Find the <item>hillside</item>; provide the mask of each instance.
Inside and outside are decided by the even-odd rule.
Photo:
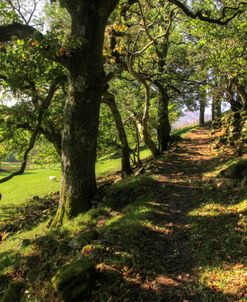
[[[210,148],[213,138],[208,127],[194,129],[178,144],[173,152],[145,164],[145,175],[130,178],[122,182],[117,182],[112,186],[104,185],[95,201],[96,207],[85,215],[81,215],[60,229],[54,230],[48,228],[56,209],[58,196],[54,194],[41,199],[35,199],[25,206],[17,208],[6,206],[2,207],[0,255],[0,285],[2,298],[1,302],[14,301],[44,301],[61,301],[61,294],[66,301],[219,301],[245,301],[246,287],[246,242],[245,233],[247,229],[246,212],[247,208],[246,187],[240,188],[239,182],[231,186],[214,184],[220,172],[235,163],[236,159],[226,154],[220,156]]]

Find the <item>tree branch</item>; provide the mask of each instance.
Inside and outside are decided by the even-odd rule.
[[[37,124],[31,136],[28,147],[27,148],[24,153],[22,164],[20,169],[1,179],[0,180],[0,184],[6,182],[16,176],[21,175],[25,172],[26,167],[29,153],[33,148],[42,128],[42,123],[44,114],[51,102],[59,83],[64,77],[59,77],[54,80],[50,86],[49,91],[42,105],[39,109],[38,118]]]
[[[12,40],[13,39],[26,39],[32,37],[33,37],[34,34],[41,38],[44,38],[43,34],[37,30],[33,27],[32,26],[18,23],[13,23],[11,24],[5,25],[1,25],[0,28],[0,42],[7,42]]]
[[[43,116],[44,111],[40,111],[39,114],[38,118],[38,122],[34,131],[30,139],[28,148],[25,150],[21,167],[18,171],[13,172],[9,175],[5,177],[0,179],[0,184],[6,182],[16,176],[21,175],[24,173],[27,163],[28,156],[30,152],[33,148],[35,144],[37,138],[39,134],[42,122]]]
[[[186,15],[193,19],[199,19],[206,22],[215,24],[224,25],[228,24],[228,23],[238,15],[242,13],[244,11],[239,7],[242,5],[246,5],[247,3],[247,2],[240,2],[238,6],[236,7],[225,7],[222,9],[222,13],[220,17],[215,19],[209,17],[204,14],[205,12],[204,10],[200,10],[194,13],[184,4],[182,3],[178,0],[169,0],[167,1],[175,5],[181,9]],[[236,12],[231,15],[231,16],[226,19],[226,11],[228,10],[232,10]]]

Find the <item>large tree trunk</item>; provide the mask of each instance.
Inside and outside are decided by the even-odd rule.
[[[132,170],[130,162],[130,150],[127,137],[122,120],[121,116],[116,103],[115,98],[113,94],[108,92],[105,92],[102,99],[102,102],[108,105],[111,111],[118,131],[119,139],[121,143],[122,151],[121,165],[122,175],[123,177],[132,173]]]
[[[64,111],[64,128],[62,140],[62,175],[59,207],[53,225],[61,224],[90,208],[92,198],[96,191],[96,181],[95,170],[97,139],[99,119],[99,111],[102,94],[105,90],[106,82],[103,67],[102,53],[105,27],[109,15],[114,8],[118,1],[109,1],[105,0],[92,3],[91,1],[78,1],[75,8],[75,1],[62,1],[72,17],[72,35],[77,43],[76,48],[71,51],[71,56],[66,66],[68,70],[69,87],[68,96]]]

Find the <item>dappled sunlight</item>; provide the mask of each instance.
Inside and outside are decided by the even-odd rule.
[[[168,157],[161,157],[152,164],[154,171],[150,176],[130,177],[107,188],[104,198],[89,211],[76,217],[59,229],[49,229],[50,223],[58,204],[58,195],[50,195],[45,198],[31,201],[26,205],[10,206],[4,203],[1,208],[2,214],[0,228],[8,234],[0,244],[0,286],[6,286],[10,280],[27,280],[28,292],[24,294],[27,299],[43,298],[49,290],[49,301],[55,301],[58,297],[51,284],[51,278],[61,266],[81,257],[89,257],[93,262],[99,274],[91,296],[88,301],[98,301],[99,296],[104,301],[112,297],[117,301],[174,301],[182,300],[195,301],[240,301],[246,289],[246,262],[245,258],[246,234],[246,198],[237,191],[223,192],[212,189],[208,182],[204,183],[200,173],[211,170],[218,158],[201,158],[197,163],[198,155],[196,151],[183,160],[182,154],[190,145]],[[191,139],[185,143],[192,144]],[[14,224],[10,217],[14,218]],[[37,262],[40,266],[36,267]]]
[[[220,266],[216,267],[204,267],[200,269],[199,275],[199,279],[202,285],[216,291],[220,291],[226,295],[232,295],[244,299],[246,297],[247,287],[247,265],[241,262],[238,262],[234,264],[225,262]],[[239,301],[245,301],[241,300]]]
[[[225,205],[214,203],[213,201],[201,206],[200,208],[195,209],[188,214],[191,216],[217,216],[235,214],[239,213],[240,217],[245,213],[242,214],[241,212],[245,212],[247,208],[247,199],[246,199],[242,201],[241,201],[237,204],[229,205]]]

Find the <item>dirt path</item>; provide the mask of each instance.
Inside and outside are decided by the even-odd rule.
[[[27,280],[26,275],[35,268],[37,262],[42,266],[40,281],[28,284],[35,298],[26,301],[62,301],[51,286],[51,278],[57,271],[58,267],[77,259],[86,245],[99,273],[97,275],[88,299],[83,301],[96,302],[247,302],[242,298],[247,291],[246,285],[247,277],[244,264],[246,255],[246,235],[244,231],[247,226],[247,222],[244,218],[247,209],[243,205],[236,208],[246,197],[237,194],[236,191],[217,194],[205,179],[204,173],[211,171],[229,157],[217,156],[210,148],[210,144],[214,139],[210,134],[210,129],[206,127],[193,130],[176,146],[174,151],[146,164],[147,177],[133,177],[111,187],[105,203],[103,202],[81,221],[77,219],[72,230],[54,230],[54,233],[41,234],[24,241],[35,244],[34,254],[27,255],[21,251],[8,250],[0,254],[0,268],[9,257],[18,260],[16,269],[12,273],[2,277],[2,286],[6,287],[9,281],[20,278]],[[59,197],[55,194],[50,201],[48,196],[46,202],[37,207],[31,203],[20,215],[21,220],[16,220],[14,232],[21,230],[30,230],[42,221],[47,219],[45,207],[49,208],[49,213],[55,213],[55,200]],[[213,269],[220,267],[219,275],[213,273],[211,284],[199,279],[202,274],[201,269]],[[203,212],[196,212],[202,206],[211,204],[216,215],[210,215],[208,208]],[[231,270],[231,275],[223,275],[224,269]],[[115,188],[113,203],[108,203]],[[41,288],[45,288],[44,294],[41,299]],[[213,208],[216,200],[218,204],[217,209]],[[1,276],[0,278],[0,294],[1,292]],[[215,283],[223,281],[219,286]],[[121,190],[116,190],[118,185]],[[198,255],[202,255],[199,261]]]
[[[230,225],[237,225],[238,217],[233,214],[230,219],[223,214],[217,218],[204,217],[204,218],[191,216],[189,213],[200,206],[209,202],[210,198],[215,198],[218,193],[212,192],[210,187],[203,174],[212,170],[220,163],[228,159],[228,155],[219,156],[210,149],[210,144],[215,139],[211,136],[209,127],[198,128],[187,135],[177,146],[175,152],[171,153],[167,159],[153,161],[155,174],[158,180],[156,191],[158,197],[153,205],[155,208],[153,216],[148,218],[152,221],[153,232],[147,232],[145,238],[146,244],[140,253],[141,257],[145,259],[145,264],[150,262],[153,273],[151,277],[143,278],[141,286],[144,290],[135,301],[181,301],[185,302],[192,301],[198,302],[209,301],[245,301],[240,297],[247,297],[246,286],[242,290],[239,281],[232,285],[233,292],[242,292],[237,295],[232,293],[226,294],[215,286],[207,287],[199,281],[200,269],[196,257],[201,244],[206,252],[212,248],[213,253],[209,255],[208,265],[218,257],[214,251],[226,248],[224,240],[217,239],[209,233],[214,233],[213,226],[220,231],[224,228],[224,233],[232,232]],[[191,240],[193,224],[198,222],[205,227],[205,231],[207,235],[204,239],[206,243],[191,244]],[[233,256],[232,263],[238,263],[238,258]],[[228,259],[224,258],[218,263],[226,263]],[[232,245],[232,249],[238,249],[237,243]],[[207,245],[211,247],[207,251]],[[223,202],[228,200],[223,198]]]
[[[162,293],[161,301],[197,301],[201,301],[197,295],[188,295],[185,287],[197,281],[193,271],[194,262],[193,253],[189,244],[188,239],[191,221],[187,214],[195,207],[204,202],[203,198],[204,182],[202,179],[204,173],[211,170],[214,166],[217,159],[210,149],[210,144],[213,140],[211,136],[208,128],[201,128],[195,130],[188,134],[184,140],[180,142],[175,151],[165,163],[157,162],[157,167],[159,171],[158,176],[159,181],[163,189],[159,190],[159,209],[165,211],[166,215],[165,219],[157,219],[157,225],[169,224],[170,230],[169,236],[162,242],[163,248],[157,250],[157,257],[164,265],[164,273],[157,277],[156,284]]]
[[[203,188],[204,182],[202,179],[204,173],[211,170],[214,166],[217,159],[210,149],[210,143],[212,140],[209,129],[205,127],[193,131],[187,135],[185,139],[179,143],[174,153],[172,153],[166,161],[155,161],[155,173],[158,178],[160,186],[158,193],[159,198],[156,203],[157,211],[153,219],[157,229],[165,227],[165,234],[160,233],[160,236],[155,235],[157,242],[157,249],[155,249],[153,258],[158,260],[153,267],[157,274],[156,279],[150,282],[148,279],[144,282],[144,287],[151,288],[158,293],[155,300],[152,296],[143,298],[143,301],[203,301],[195,294],[188,294],[186,288],[190,283],[190,288],[193,283],[197,282],[193,271],[194,263],[193,252],[190,247],[188,239],[191,221],[187,214],[195,207],[204,202],[203,197]],[[150,239],[155,242],[155,237]],[[167,227],[170,229],[167,234]]]
[[[183,139],[172,153],[152,162],[152,174],[157,180],[151,190],[155,197],[150,202],[150,212],[143,214],[142,221],[148,221],[148,225],[136,226],[134,230],[128,229],[117,229],[116,234],[111,230],[107,236],[105,243],[109,252],[109,257],[117,251],[123,251],[131,254],[133,259],[132,268],[122,267],[120,279],[116,278],[111,286],[107,285],[107,289],[101,289],[108,291],[107,297],[111,297],[108,301],[141,302],[157,302],[162,301],[166,302],[211,301],[203,299],[197,291],[193,291],[193,286],[199,287],[196,272],[194,271],[195,263],[193,247],[190,246],[189,241],[191,222],[189,212],[204,202],[204,188],[203,173],[210,171],[218,160],[210,149],[210,143],[213,139],[210,134],[210,130],[206,127],[194,130]],[[91,301],[100,301],[97,290],[96,295],[91,297]],[[217,301],[228,301],[219,299]]]

